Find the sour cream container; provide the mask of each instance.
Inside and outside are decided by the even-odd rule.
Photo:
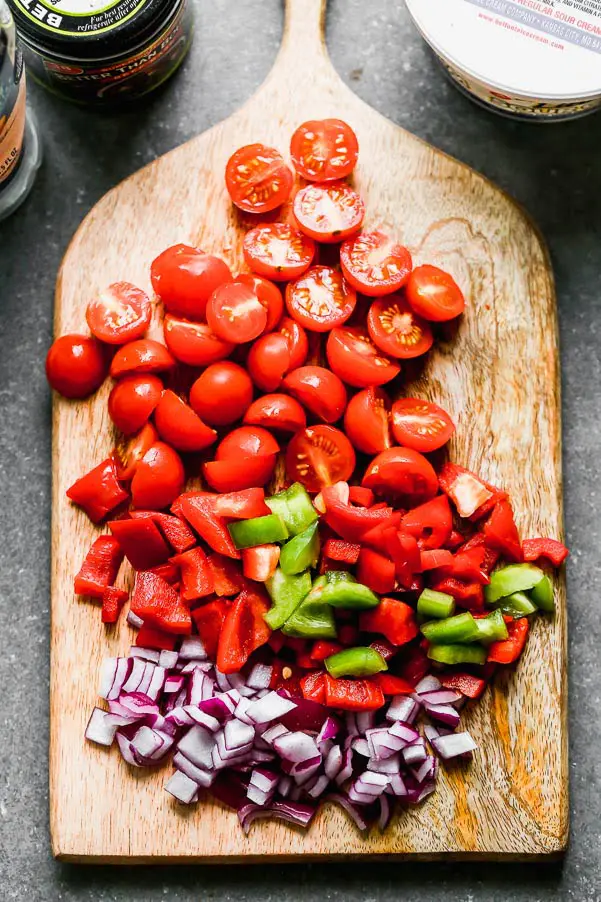
[[[433,50],[447,74],[457,87],[474,100],[497,112],[514,117],[542,121],[556,121],[584,115],[601,107],[601,0],[405,0],[408,10],[421,35]]]

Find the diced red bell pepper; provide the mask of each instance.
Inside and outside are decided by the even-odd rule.
[[[228,608],[219,639],[217,654],[217,667],[223,674],[234,673],[240,671],[252,653],[268,641],[271,631],[262,616],[271,608],[269,598],[263,590],[253,586],[252,590],[245,588]]]
[[[454,503],[460,516],[474,520],[480,519],[492,510],[496,503],[507,498],[507,493],[489,484],[472,472],[456,464],[448,462],[444,464],[439,474],[439,483],[442,489],[451,499]]]
[[[346,623],[348,624],[343,624],[338,627],[338,640],[345,647],[357,645],[359,641],[359,631],[354,625]]]
[[[285,645],[285,637],[278,629],[270,635],[268,642],[269,646],[275,654],[278,654]]]
[[[400,511],[390,513],[386,518],[381,519],[371,528],[365,533],[361,541],[361,545],[368,545],[379,551],[382,549],[384,541],[384,533],[392,529],[397,530],[400,526],[402,515]],[[383,508],[377,512],[384,513],[391,508]],[[369,509],[370,513],[375,512],[375,506]]]
[[[128,592],[113,586],[107,586],[104,590],[102,597],[102,611],[101,618],[103,623],[112,624],[117,622],[120,613],[129,596]]]
[[[467,582],[475,582],[486,586],[490,581],[489,577],[483,570],[484,565],[487,554],[484,546],[479,547],[473,547],[466,551],[460,550],[453,556],[450,564],[444,565],[439,572],[440,576],[445,576],[452,577]]]
[[[409,589],[415,574],[421,572],[421,557],[417,541],[413,535],[394,529],[383,530],[383,542],[387,552],[394,562],[396,576],[403,587]]]
[[[285,637],[285,646],[290,649],[294,652],[296,656],[302,655],[306,653],[308,647],[308,643],[305,639],[298,637]]]
[[[238,594],[244,588],[244,580],[239,566],[236,562],[229,558],[219,554],[214,553],[209,555],[207,559],[213,575],[214,589],[216,595],[230,597]]]
[[[486,680],[468,673],[462,672],[455,672],[453,673],[443,673],[439,677],[443,686],[448,689],[453,689],[459,692],[466,697],[473,699],[479,698],[482,694],[487,684]]]
[[[166,632],[185,635],[191,632],[192,623],[189,610],[173,587],[159,577],[149,572],[137,572],[131,603],[132,612],[142,618],[144,622]]]
[[[315,671],[301,678],[300,682],[303,698],[326,705],[326,673],[323,671]]]
[[[306,653],[297,655],[296,660],[296,665],[302,670],[312,670],[315,666],[316,663],[309,653]]]
[[[454,558],[450,551],[445,549],[439,549],[433,550],[422,551],[420,557],[421,561],[422,571],[426,571],[444,567],[452,566]]]
[[[240,555],[234,544],[224,518],[215,513],[215,494],[201,492],[203,493],[184,493],[176,501],[171,509],[181,513],[192,527],[213,550],[230,558],[239,559]]]
[[[179,567],[181,575],[181,594],[183,601],[189,603],[214,593],[214,584],[213,575],[208,563],[206,554],[201,548],[196,547],[171,559],[173,564]]]
[[[385,702],[384,695],[381,688],[373,680],[365,679],[335,679],[327,674],[325,678],[326,688],[326,706],[341,710],[356,711],[363,711],[376,710],[383,706]]]
[[[325,640],[316,640],[313,645],[309,655],[314,663],[323,661],[329,656],[337,653],[343,649],[343,645],[337,642]]]
[[[384,638],[378,638],[370,643],[370,647],[375,649],[387,662],[393,658],[398,652],[398,648]]]
[[[328,538],[323,546],[323,555],[329,559],[353,565],[358,561],[361,548],[359,544],[350,542],[342,539]]]
[[[140,571],[149,570],[167,561],[170,555],[171,550],[152,519],[146,518],[142,519],[126,519],[109,521],[108,526],[119,543],[125,555],[135,570]]]
[[[395,668],[401,676],[414,686],[431,670],[431,663],[427,656],[426,650],[419,645],[414,645],[406,649],[403,649],[400,662]]]
[[[217,515],[225,518],[238,519],[249,519],[268,515],[272,512],[265,502],[265,493],[263,488],[254,487],[234,492],[226,493],[215,496],[214,509]]]
[[[403,678],[392,674],[384,673],[379,673],[374,675],[373,679],[383,692],[385,696],[404,695],[410,695],[414,690],[414,686]]]
[[[512,508],[508,501],[502,501],[496,504],[489,518],[485,523],[483,529],[488,545],[500,551],[508,560],[520,562],[524,559],[519,534],[514,519]]]
[[[123,559],[124,555],[119,542],[112,536],[103,535],[96,539],[89,550],[74,581],[74,590],[76,595],[85,595],[102,599],[105,588],[113,584]]]
[[[330,571],[349,571],[352,565],[346,563],[341,561],[332,560],[324,555],[322,555],[319,566],[319,574],[322,575]]]
[[[452,577],[443,577],[432,581],[431,587],[433,590],[452,595],[458,605],[464,609],[473,610],[484,609],[484,595],[482,585],[475,583],[467,583]]]
[[[417,541],[421,550],[430,550],[442,548],[450,537],[452,530],[452,514],[448,500],[445,495],[439,495],[433,499],[409,511],[402,517],[401,526],[403,531],[412,535]]]
[[[395,565],[391,559],[367,547],[363,547],[360,552],[357,570],[357,578],[360,583],[367,586],[373,591],[379,594],[394,591],[396,582]]]
[[[509,635],[508,639],[494,642],[489,646],[487,661],[502,664],[509,664],[515,662],[520,656],[525,646],[529,630],[529,623],[528,618],[524,617],[510,622],[506,624]]]
[[[422,574],[416,574],[413,579],[412,583],[407,589],[407,591],[417,595],[420,595],[424,588],[424,579]]]
[[[559,567],[568,556],[569,551],[565,545],[556,540],[548,538],[533,538],[524,540],[522,548],[524,560],[529,562],[538,561],[548,562],[555,567]]]
[[[130,516],[135,519],[150,518],[155,522],[168,542],[176,553],[182,553],[194,547],[197,543],[196,537],[185,522],[179,517],[169,515],[161,512],[149,511],[131,511]]]
[[[252,580],[260,582],[265,582],[272,577],[277,568],[280,557],[280,546],[273,544],[266,544],[247,548],[242,550],[242,563],[244,576]]]
[[[470,551],[475,548],[484,548],[485,552],[484,558],[481,567],[482,572],[489,576],[500,557],[500,552],[492,547],[488,544],[486,535],[482,532],[477,532],[469,539],[463,543],[459,549],[460,553]]]
[[[179,584],[180,578],[180,572],[178,567],[171,561],[167,561],[167,562],[150,569],[149,571],[164,580],[171,585]]]
[[[146,623],[144,623],[138,632],[135,641],[135,646],[143,648],[149,648],[157,650],[174,650],[178,637],[176,634],[164,631]]]
[[[364,612],[360,616],[360,627],[363,632],[378,633],[386,637],[393,645],[398,646],[405,644],[417,636],[419,631],[414,611],[410,606],[399,600],[390,598],[382,598],[378,607]]]
[[[465,536],[457,530],[453,529],[448,539],[444,544],[444,548],[452,551],[457,549],[463,545],[465,541]]]
[[[220,633],[228,610],[228,602],[218,599],[208,602],[190,612],[201,640],[209,658],[214,661],[216,657]]]
[[[386,507],[380,510],[368,509],[344,503],[340,501],[324,498],[326,508],[325,521],[338,536],[351,542],[361,544],[365,535],[374,527],[388,519],[393,513],[392,508]]]
[[[349,486],[349,501],[350,503],[361,507],[368,508],[374,504],[375,497],[373,492],[371,489],[361,486]]]
[[[111,456],[75,482],[66,492],[68,498],[81,508],[94,523],[100,523],[112,511],[120,505],[128,501],[130,496],[124,489],[118,480],[115,460]]]

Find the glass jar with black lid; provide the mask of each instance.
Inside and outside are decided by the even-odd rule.
[[[61,96],[86,105],[107,105],[136,99],[155,89],[174,73],[186,55],[192,36],[192,0],[9,0],[22,42],[26,65],[33,78]]]

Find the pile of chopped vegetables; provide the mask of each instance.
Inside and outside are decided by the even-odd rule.
[[[445,446],[456,430],[449,413],[425,399],[402,397],[394,402],[381,386],[399,378],[402,360],[426,353],[434,342],[436,325],[464,312],[464,296],[450,275],[430,265],[414,267],[408,250],[383,232],[361,232],[365,211],[361,197],[346,181],[357,161],[358,145],[350,126],[337,120],[304,123],[292,137],[291,156],[303,188],[278,152],[259,144],[239,149],[226,165],[226,186],[236,207],[255,218],[244,240],[244,257],[251,271],[234,277],[224,260],[183,244],[168,249],[151,264],[152,285],[164,309],[164,343],[145,337],[153,306],[146,293],[126,282],[113,284],[86,308],[91,334],[57,338],[47,357],[50,385],[69,398],[87,397],[110,375],[115,381],[107,406],[120,437],[113,454],[71,485],[67,497],[107,531],[96,538],[75,578],[75,594],[100,602],[104,624],[115,625],[128,601],[127,623],[138,632],[128,657],[106,659],[99,691],[107,706],[94,708],[86,732],[88,741],[117,748],[133,768],[174,764],[165,788],[181,803],[195,803],[204,790],[237,811],[245,832],[256,818],[276,817],[307,827],[322,800],[342,805],[360,829],[389,823],[395,801],[415,805],[435,790],[439,760],[471,758],[477,743],[459,724],[462,706],[482,695],[497,666],[514,665],[525,647],[532,615],[554,611],[554,588],[548,572],[568,556],[561,542],[545,538],[520,539],[508,494],[461,466],[425,456]],[[125,558],[136,575],[131,599],[118,575]],[[201,475],[210,490],[186,490],[187,478]],[[286,281],[285,302],[277,282]]]

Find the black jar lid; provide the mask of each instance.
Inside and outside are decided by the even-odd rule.
[[[18,32],[26,43],[41,51],[57,57],[81,60],[98,60],[117,56],[147,44],[174,10],[181,5],[182,0],[88,0],[87,4],[81,0],[60,0],[54,3],[49,0],[7,0],[15,19]],[[74,10],[86,6],[90,12],[74,14]]]

